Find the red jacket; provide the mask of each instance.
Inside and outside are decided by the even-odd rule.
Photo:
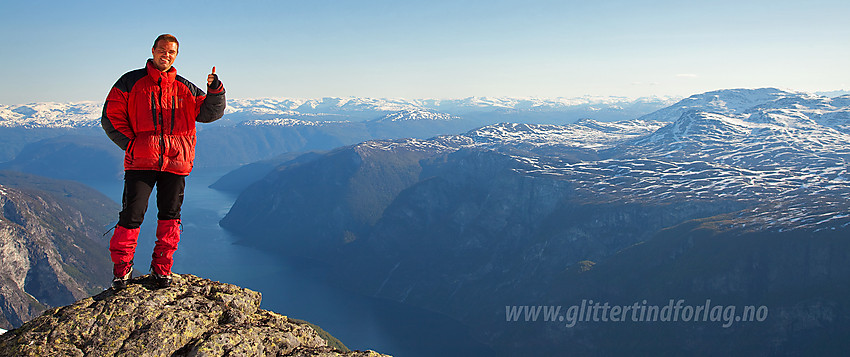
[[[222,117],[226,105],[223,86],[216,80],[214,84],[218,88],[208,88],[208,95],[184,78],[176,74],[174,66],[166,72],[158,71],[149,60],[146,67],[126,73],[115,83],[106,99],[101,120],[102,127],[110,139],[125,151],[124,166],[125,170],[152,170],[163,171],[181,175],[188,175],[192,170],[195,153],[196,135],[195,122],[212,122]]]

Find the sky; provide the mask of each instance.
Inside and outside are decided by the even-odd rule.
[[[279,1],[175,1],[171,2],[0,0],[0,69],[0,104],[12,105],[48,101],[102,101],[119,76],[130,70],[143,67],[158,34],[173,33],[181,43],[175,65],[179,74],[200,85],[214,65],[231,98],[288,97],[294,98],[355,97],[393,98],[540,97],[621,96],[625,97],[684,96],[720,89],[771,87],[809,92],[850,89],[850,0],[783,1],[739,0],[692,1],[672,0],[610,1],[468,0],[389,1],[323,0]]]

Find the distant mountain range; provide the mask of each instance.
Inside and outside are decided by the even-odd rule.
[[[326,120],[335,121],[358,121],[378,119],[387,115],[398,118],[428,111],[435,114],[459,116],[484,113],[518,114],[522,112],[533,113],[562,113],[561,123],[586,117],[604,121],[628,119],[639,113],[647,113],[675,102],[675,97],[652,97],[635,99],[620,97],[543,98],[500,98],[474,97],[459,99],[421,99],[337,98],[328,97],[319,99],[264,98],[258,99],[229,99],[223,123],[239,122],[256,119],[300,119],[304,121]],[[55,128],[98,126],[102,109],[102,102],[85,102],[63,103],[45,102],[16,105],[0,105],[0,127]]]
[[[738,201],[748,198],[759,201],[765,195],[799,195],[798,189],[803,188],[815,195],[844,190],[848,179],[847,160],[850,155],[850,96],[830,98],[765,89],[719,91],[691,97],[639,119],[614,123],[585,120],[567,126],[506,123],[486,126],[461,135],[442,136],[426,140],[409,139],[386,141],[371,141],[337,150],[327,156],[339,155],[340,150],[361,153],[380,152],[422,152],[424,156],[442,155],[459,151],[493,151],[506,154],[518,169],[530,175],[548,177],[568,177],[573,186],[593,195],[610,195],[621,201],[648,198],[659,200],[713,196],[724,190],[733,190]],[[675,116],[675,121],[664,121]]]
[[[282,163],[259,179],[257,171],[245,172],[243,179],[256,182],[244,190],[221,224],[249,243],[286,254],[311,257],[336,267],[340,283],[362,292],[442,312],[475,327],[479,337],[502,349],[515,352],[550,354],[569,349],[579,354],[620,354],[642,350],[673,354],[804,353],[816,345],[826,355],[845,350],[850,332],[850,307],[846,303],[850,246],[850,95],[833,98],[770,89],[726,90],[695,95],[636,119],[611,123],[585,119],[569,125],[503,123],[489,125],[460,134],[430,138],[369,141]],[[769,305],[771,318],[762,324],[742,324],[726,329],[708,324],[588,324],[572,330],[561,324],[506,323],[503,313],[508,305],[557,305],[587,299],[632,302],[644,299],[663,301],[680,298]],[[812,336],[832,336],[829,341]]]
[[[422,118],[421,113],[432,113],[433,118],[452,116],[462,119],[469,117],[478,118],[483,115],[501,114],[505,120],[496,122],[532,122],[527,120],[509,120],[513,118],[533,119],[552,124],[566,124],[585,118],[600,121],[613,121],[630,120],[669,106],[675,103],[680,106],[692,105],[718,109],[728,106],[732,109],[748,107],[748,101],[766,101],[776,95],[785,95],[791,92],[767,88],[753,90],[724,90],[692,96],[677,103],[681,98],[667,96],[638,98],[614,97],[538,98],[474,97],[455,99],[423,99],[335,97],[311,99],[277,98],[229,99],[224,119],[219,123],[228,125],[249,120],[294,119],[289,125],[311,125],[306,122],[325,121],[355,121],[378,120],[385,116],[396,120],[411,116]],[[98,127],[103,103],[95,101],[64,103],[47,102],[11,105],[0,105],[0,127],[53,128]],[[823,92],[820,96],[833,97],[849,94],[843,91]],[[722,94],[725,98],[715,99],[709,97]],[[709,100],[703,104],[692,101]]]
[[[289,152],[324,150],[374,139],[427,138],[438,135],[462,133],[481,126],[501,122],[566,124],[586,117],[604,121],[630,119],[672,104],[673,99],[664,97],[632,99],[616,97],[599,97],[543,99],[489,98],[475,98],[448,100],[425,99],[419,100],[355,98],[289,99],[230,99],[223,119],[208,125],[199,125],[199,133],[196,167],[233,167],[271,158]],[[44,167],[44,162],[61,163],[57,170],[63,178],[72,178],[85,173],[73,167],[88,167],[94,162],[109,162],[108,167],[121,169],[120,151],[116,152],[100,129],[102,102],[54,103],[0,105],[0,166],[50,176],[54,174]],[[68,153],[87,152],[86,156],[96,156],[102,159],[78,162]],[[91,151],[95,147],[105,150],[97,153]],[[41,163],[29,162],[39,156]],[[60,146],[65,153],[54,152]]]

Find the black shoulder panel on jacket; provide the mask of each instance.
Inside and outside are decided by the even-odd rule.
[[[180,75],[177,75],[175,79],[177,81],[185,85],[189,90],[192,95],[196,97],[205,95],[205,92]]]
[[[114,86],[115,87],[123,92],[128,93],[132,89],[136,82],[143,78],[147,75],[147,70],[144,68],[128,72],[118,79]]]

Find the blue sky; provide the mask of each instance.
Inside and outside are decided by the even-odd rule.
[[[472,96],[571,97],[586,95],[618,96],[687,95],[725,88],[777,87],[805,91],[850,90],[850,1],[679,1],[461,1],[324,1],[179,1],[169,2],[0,0],[0,66],[3,70],[0,104],[19,104],[40,101],[102,100],[119,75],[144,65],[154,38],[161,33],[174,33],[182,43],[175,65],[182,76],[200,84],[214,65],[232,98],[279,97],[315,98],[329,96],[428,98],[456,98]]]

